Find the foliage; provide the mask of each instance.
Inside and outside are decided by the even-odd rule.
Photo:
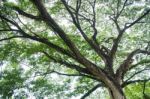
[[[96,97],[105,98],[110,98],[107,94],[111,91],[114,92],[114,87],[124,92],[127,98],[132,99],[142,99],[144,94],[148,96],[150,84],[149,86],[150,54],[150,33],[149,16],[150,10],[149,6],[150,2],[146,0],[76,0],[3,0],[0,5],[0,62],[3,63],[2,67],[7,69],[2,70],[0,82],[0,94],[4,97],[15,97],[15,90],[27,90],[23,93],[28,95],[17,96],[23,98],[30,98],[29,93],[33,94],[36,98],[40,99],[46,97],[56,99],[66,99],[76,97],[84,97],[98,98]],[[143,82],[146,82],[145,94],[141,91],[144,87]],[[102,93],[97,96],[94,93]]]
[[[22,77],[21,76],[22,71],[19,69],[15,67],[12,68],[10,65],[9,67],[6,67],[10,69],[5,69],[2,73],[1,71],[0,84],[0,96],[1,94],[3,98],[7,98],[11,97],[14,93],[14,90],[17,89],[24,87],[23,86],[23,82],[26,80]]]

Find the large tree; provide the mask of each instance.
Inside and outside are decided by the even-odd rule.
[[[106,88],[111,99],[126,99],[125,90],[131,84],[140,83],[144,82],[143,89],[143,96],[146,97],[144,91],[146,88],[146,84],[150,79],[149,70],[150,66],[150,32],[149,30],[150,26],[149,22],[150,4],[149,0],[15,0],[2,0],[0,7],[0,38],[1,43],[0,48],[1,48],[0,55],[1,61],[5,64],[11,63],[20,65],[25,64],[28,66],[35,75],[47,76],[47,79],[51,80],[50,74],[55,73],[59,75],[69,76],[73,76],[71,80],[67,80],[63,83],[73,81],[76,77],[80,78],[79,86],[82,83],[89,85],[86,89],[87,93],[81,97],[83,99],[100,87]],[[37,84],[43,83],[39,86],[45,85],[45,80],[43,80]],[[47,87],[43,90],[51,90],[51,87]]]

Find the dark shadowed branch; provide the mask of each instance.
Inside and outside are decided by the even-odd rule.
[[[112,18],[114,22],[116,25],[117,29],[119,33],[115,41],[114,42],[113,46],[112,47],[110,56],[113,58],[114,57],[116,52],[118,48],[118,46],[123,35],[125,31],[126,30],[134,25],[144,18],[144,17],[150,13],[150,9],[148,10],[142,15],[129,24],[127,25],[126,23],[123,29],[120,29],[120,27],[118,21],[117,22],[118,17],[116,17]]]
[[[86,68],[81,68],[83,67],[73,64],[69,63],[61,59],[57,59],[51,56],[46,52],[43,51],[44,54],[50,59],[57,63],[62,64],[69,68],[77,70],[77,71],[82,73],[82,72],[87,74],[91,74],[90,73],[87,69],[86,71]]]
[[[123,79],[124,74],[127,72],[132,65],[131,65],[133,61],[132,57],[133,59],[133,55],[134,56],[137,54],[142,53],[143,54],[150,55],[150,52],[145,50],[135,49],[137,50],[132,51],[122,63],[118,69],[117,68],[116,76],[120,78],[118,79]]]
[[[72,52],[74,56],[74,59],[80,63],[85,66],[90,70],[91,69],[95,69],[96,71],[96,66],[90,61],[85,58],[80,52],[79,50],[68,36],[63,30],[54,20],[47,11],[43,4],[41,0],[31,0],[38,10],[40,12],[41,16],[44,20],[42,21],[45,21],[49,27],[51,27],[53,31],[59,35],[61,39],[62,39]],[[63,4],[65,5],[67,10],[69,11],[71,10],[68,10],[68,7],[65,0],[62,0]]]
[[[80,59],[78,58],[83,58],[83,57],[77,48],[72,41],[66,34],[63,30],[54,20],[47,11],[42,2],[42,0],[29,0],[32,1],[34,5],[35,5],[39,12],[43,20],[44,21],[45,21],[50,28],[57,34],[60,36],[60,37],[64,42],[70,49],[78,60]]]
[[[129,81],[122,84],[122,87],[126,87],[127,85],[137,83],[150,81],[150,78],[146,78],[148,79],[142,79]]]
[[[135,76],[138,74],[139,74],[145,71],[150,70],[149,68],[145,68],[141,70],[136,72],[133,74],[126,80],[123,82],[128,82],[130,80]]]
[[[92,14],[93,12],[92,16],[93,16],[91,27],[93,28],[94,32],[92,37],[96,44],[98,44],[97,40],[96,39],[97,34],[98,32],[97,33],[96,22],[96,12],[95,8],[96,4],[96,0],[95,0],[92,2],[89,1],[89,5],[90,4],[92,8]]]
[[[121,15],[125,8],[128,1],[129,0],[125,0],[121,9],[120,11],[119,8],[119,2],[120,2],[122,1],[118,0],[118,10],[117,11],[116,18],[119,18],[120,14]]]
[[[56,74],[66,76],[83,76],[79,74],[71,74],[61,73],[57,71],[53,70],[51,70],[46,72],[45,73],[37,71],[36,73],[35,71],[35,76],[46,76],[46,75],[55,73]]]
[[[36,36],[32,36],[24,32],[21,28],[16,22],[12,21],[9,19],[0,14],[0,18],[5,20],[6,21],[10,23],[17,28],[18,28],[18,33],[19,31],[20,35],[26,37],[24,38],[28,38],[42,43],[50,47],[63,54],[71,57],[74,58],[74,57],[71,52],[63,48],[61,48],[61,47],[50,42],[46,39],[37,37]]]
[[[150,9],[148,10],[142,15],[138,18],[129,24],[125,24],[124,30],[125,30],[131,27],[137,23],[141,20],[147,15],[150,13]]]
[[[21,35],[32,40],[40,42],[50,47],[51,48],[52,48],[61,53],[64,55],[66,55],[73,59],[79,63],[86,67],[87,71],[86,69],[85,73],[86,71],[86,74],[88,69],[88,73],[90,70],[90,74],[91,73],[95,75],[101,74],[99,76],[103,77],[102,78],[98,77],[101,79],[104,79],[105,76],[102,76],[107,74],[100,68],[96,66],[96,65],[85,58],[83,57],[85,56],[81,56],[80,52],[79,54],[77,50],[77,53],[75,48],[74,50],[73,46],[71,49],[73,49],[74,54],[68,50],[65,49],[59,46],[54,44],[48,40],[47,39],[34,36],[32,36],[23,31],[19,25],[15,22],[10,20],[10,19],[7,18],[2,15],[0,15],[0,19],[1,18],[8,22],[17,28],[18,28],[20,35]],[[67,36],[61,32],[59,30],[58,32],[63,36],[65,35],[65,38],[70,39],[68,38],[67,37]],[[71,67],[75,67],[67,63],[64,63],[71,66]],[[70,41],[67,40],[67,42],[69,42],[69,44],[72,44]],[[48,20],[47,20],[48,22],[50,21]],[[74,43],[73,45],[74,46]],[[71,47],[72,45],[70,46]]]
[[[107,57],[105,53],[100,49],[99,45],[98,45],[92,41],[92,40],[88,38],[84,31],[82,29],[79,22],[78,17],[79,15],[80,17],[78,10],[80,9],[78,8],[77,12],[76,9],[74,9],[76,17],[75,15],[74,17],[74,12],[71,11],[71,8],[73,8],[69,6],[65,0],[61,0],[64,5],[66,9],[69,13],[72,19],[74,24],[80,32],[83,37],[93,49],[93,51],[94,49],[96,53],[97,52],[100,57],[104,60],[107,60],[105,58]],[[94,20],[96,21],[95,17]]]
[[[39,16],[35,16],[31,14],[25,12],[18,7],[16,6],[14,6],[10,7],[19,13],[19,14],[25,16],[25,17],[37,20],[41,20],[41,17]]]
[[[129,70],[133,69],[138,66],[141,65],[150,63],[150,60],[149,59],[145,59],[143,60],[142,60],[139,62],[129,67]]]
[[[0,38],[0,42],[3,41],[10,40],[16,38],[26,38],[23,36],[12,36],[10,37],[5,38],[1,39]]]
[[[87,97],[100,87],[104,86],[100,84],[98,84],[91,89],[85,94],[81,97],[81,99],[85,99]]]
[[[3,31],[7,32],[12,31],[18,32],[20,30],[12,29],[4,29],[0,30],[1,31],[5,32]]]

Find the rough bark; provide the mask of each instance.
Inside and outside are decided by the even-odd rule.
[[[110,97],[110,99],[126,99],[125,95],[123,94],[125,93],[121,93],[124,91],[120,92],[120,90],[113,90],[109,88],[108,89]]]

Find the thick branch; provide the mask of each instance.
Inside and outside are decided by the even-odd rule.
[[[74,57],[71,52],[65,49],[61,48],[61,47],[50,42],[46,39],[37,37],[36,36],[32,36],[24,32],[21,28],[16,22],[12,21],[5,17],[0,14],[0,18],[1,18],[10,23],[16,27],[17,27],[20,34],[26,38],[30,38],[31,39],[42,43],[54,49],[59,52],[72,58],[74,58]]]
[[[93,75],[96,75],[102,78],[99,79],[103,80],[101,79],[105,80],[106,78],[103,76],[107,74],[102,70],[102,69],[98,67],[94,64],[88,60],[83,56],[81,54],[74,44],[70,39],[65,33],[59,26],[51,17],[42,3],[41,0],[31,0],[35,5],[39,11],[43,19],[53,30],[55,32],[63,39],[67,46],[68,46],[75,56],[75,58],[74,59],[87,68]],[[101,50],[99,50],[99,47],[95,45],[94,46],[92,44],[92,47],[94,47],[94,51],[95,50],[100,54],[102,54]],[[65,2],[64,4],[65,4],[67,3],[64,0],[61,1]],[[93,44],[95,43],[91,42],[89,43]]]
[[[0,18],[4,19],[5,20],[13,25],[17,27],[21,35],[25,36],[25,37],[30,39],[33,40],[40,42],[47,45],[48,46],[65,55],[70,56],[68,57],[72,58],[80,63],[86,67],[86,68],[90,73],[90,74],[98,76],[99,80],[104,80],[109,79],[103,75],[107,75],[106,74],[103,70],[99,68],[94,64],[89,61],[83,57],[80,57],[76,58],[71,52],[56,45],[48,41],[47,39],[34,36],[32,36],[26,33],[21,29],[17,23],[8,19],[1,15],[0,14]],[[65,64],[67,64],[66,62]]]
[[[122,37],[124,32],[125,32],[125,29],[121,29],[119,25],[118,20],[119,17],[123,11],[128,0],[125,0],[125,1],[121,10],[119,12],[119,6],[120,0],[118,0],[117,8],[117,12],[115,16],[113,17],[114,18],[110,17],[111,21],[112,19],[116,27],[118,32],[118,36],[117,37],[114,41],[114,43],[111,50],[110,55],[111,58],[114,58],[116,52],[118,48],[119,43]]]
[[[67,45],[77,58],[81,58],[82,57],[79,51],[74,44],[66,34],[60,27],[52,18],[47,11],[42,2],[42,0],[31,0],[35,6],[36,6],[40,13],[42,18],[48,25],[49,27],[50,25],[50,28],[60,36],[65,43]]]
[[[91,73],[87,70],[85,69],[87,68],[83,68],[74,64],[72,64],[60,59],[56,59],[48,54],[49,53],[43,52],[47,57],[57,63],[63,64],[64,65],[69,68],[77,70],[79,72],[89,74]]]
[[[65,0],[61,0],[64,5],[66,8],[66,9],[69,13],[72,19],[74,24],[80,32],[83,37],[88,43],[95,51],[96,52],[97,52],[100,57],[104,60],[106,61],[106,59],[104,59],[108,56],[106,55],[105,54],[101,49],[100,49],[98,45],[93,42],[93,41],[89,39],[82,29],[79,22],[78,17],[79,14],[78,11],[74,14],[76,14],[76,18],[73,13],[70,9],[70,7],[66,2]]]

